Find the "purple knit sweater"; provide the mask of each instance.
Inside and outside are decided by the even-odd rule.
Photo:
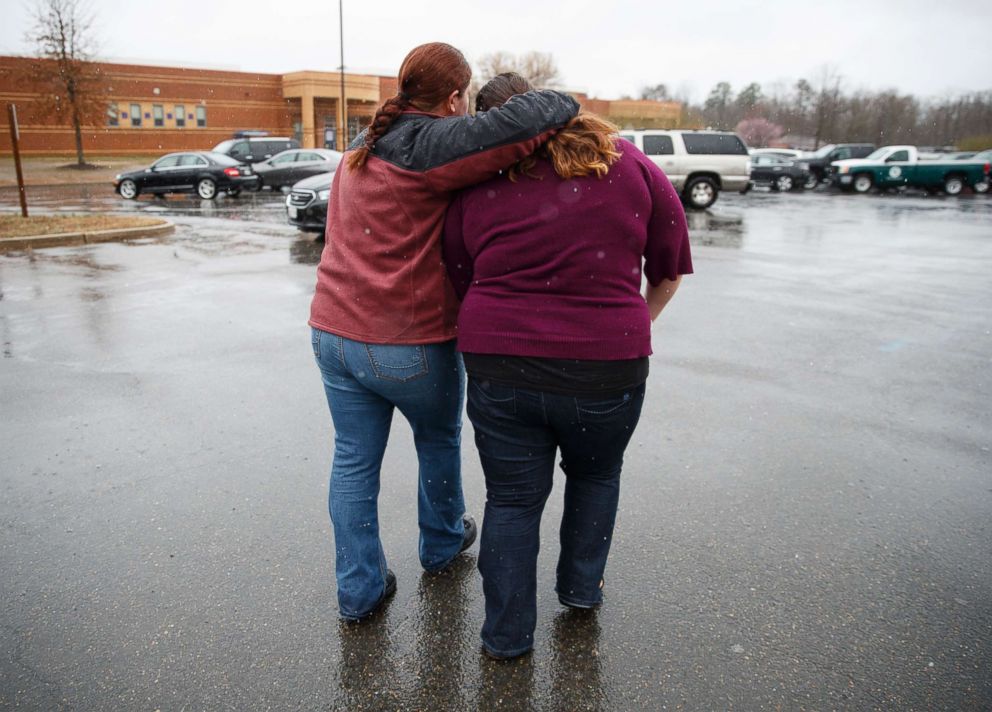
[[[642,357],[651,354],[649,310],[640,292],[642,270],[651,284],[692,272],[687,226],[680,198],[663,172],[631,143],[621,139],[617,144],[623,155],[604,178],[589,177],[561,180],[546,160],[539,160],[533,173],[538,179],[523,176],[513,183],[504,175],[459,193],[447,212],[444,236],[444,256],[449,275],[462,304],[458,316],[458,348],[462,352],[592,360],[618,360]]]

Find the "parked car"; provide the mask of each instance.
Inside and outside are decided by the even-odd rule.
[[[329,172],[305,179],[295,184],[286,199],[287,217],[289,223],[304,231],[316,231],[323,232],[326,226],[327,212],[331,185],[334,177],[334,172]]]
[[[298,140],[289,138],[281,137],[250,137],[229,139],[221,142],[214,147],[212,151],[230,156],[241,162],[250,163],[256,163],[268,159],[285,150],[301,148]]]
[[[243,189],[253,190],[258,180],[251,168],[226,155],[210,152],[184,152],[168,154],[160,158],[147,168],[116,175],[113,184],[116,192],[126,199],[133,199],[142,193],[162,194],[171,193],[195,193],[201,198],[207,200],[214,199],[220,190],[236,196]]]
[[[828,181],[831,164],[836,161],[866,157],[876,149],[875,145],[866,143],[848,143],[844,144],[828,144],[814,152],[803,156],[802,160],[808,164],[810,176],[805,186],[808,189],[813,189],[821,182]]]
[[[760,155],[770,155],[782,157],[793,160],[801,158],[806,152],[797,149],[777,148],[753,148],[749,150],[749,154],[753,156]]]
[[[620,133],[621,137],[632,142],[659,166],[669,178],[687,206],[694,209],[706,209],[716,202],[720,190],[747,192],[750,187],[750,159],[746,145],[740,137],[730,132],[674,130],[625,130]]]
[[[982,161],[986,163],[992,163],[992,149],[987,149],[977,153],[969,160],[976,161]],[[985,181],[973,186],[973,190],[978,193],[984,194],[989,192],[990,175],[986,175]]]
[[[751,180],[755,183],[768,184],[774,191],[783,191],[802,190],[810,176],[807,164],[800,162],[769,154],[752,155]]]
[[[949,195],[959,195],[967,186],[980,193],[988,192],[990,164],[988,160],[922,160],[916,146],[895,145],[883,147],[863,159],[853,159],[834,162],[835,180],[841,188],[865,194],[874,187],[881,189],[906,186],[923,188],[930,192],[942,190]]]
[[[264,161],[252,165],[259,178],[258,188],[266,186],[276,189],[286,186],[290,186],[301,180],[312,176],[335,171],[343,155],[341,152],[325,149],[291,149],[280,153]]]

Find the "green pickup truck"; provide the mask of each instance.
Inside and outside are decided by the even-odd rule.
[[[852,190],[859,193],[867,193],[873,188],[919,187],[931,192],[943,191],[949,195],[959,195],[967,186],[977,193],[986,193],[989,188],[990,163],[986,160],[920,160],[916,146],[883,146],[865,158],[836,161],[831,164],[832,180],[843,190]]]

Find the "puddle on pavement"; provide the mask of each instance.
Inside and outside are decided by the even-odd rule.
[[[687,211],[686,215],[691,245],[720,247],[725,248],[740,249],[743,245],[746,230],[743,213],[716,213],[709,211]]]
[[[318,264],[325,244],[323,239],[318,236],[313,237],[302,237],[291,242],[289,246],[290,261],[294,264],[303,264],[314,265]]]

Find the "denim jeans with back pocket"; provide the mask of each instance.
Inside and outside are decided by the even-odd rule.
[[[638,422],[645,393],[644,384],[623,392],[599,396],[575,397],[509,386],[471,377],[468,388],[468,408],[486,481],[487,497],[480,545],[479,564],[485,598],[485,618],[481,641],[492,654],[512,657],[531,649],[536,622],[536,573],[541,515],[553,485],[556,450],[561,450],[561,467],[566,476],[563,514],[559,529],[560,551],[556,575],[556,591],[561,602],[578,607],[593,607],[601,603],[603,579],[617,511],[623,454]]]
[[[329,507],[335,537],[335,566],[340,614],[344,618],[359,618],[375,607],[384,592],[386,563],[379,535],[378,500],[381,466],[395,408],[400,411],[412,427],[418,461],[418,494],[419,554],[422,566],[429,571],[443,568],[459,553],[464,534],[462,519],[464,511],[460,464],[460,434],[465,381],[462,363],[453,341],[434,344],[400,345],[362,343],[312,328],[312,351],[319,367],[335,430],[334,455],[330,478]]]

